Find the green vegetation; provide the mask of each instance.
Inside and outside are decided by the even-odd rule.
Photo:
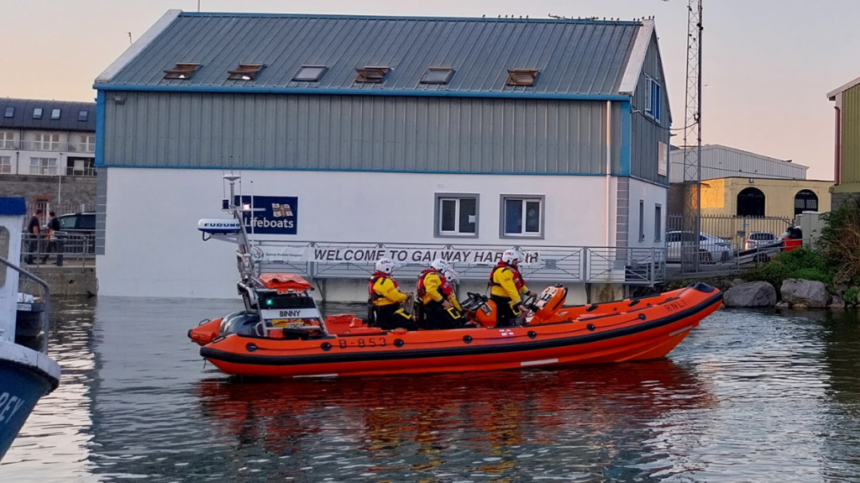
[[[834,283],[860,282],[860,200],[856,197],[851,197],[842,203],[838,209],[823,216],[825,223],[816,249],[820,251],[836,269]]]
[[[747,281],[765,281],[770,283],[778,289],[784,280],[794,278],[819,281],[829,285],[833,283],[834,278],[837,268],[818,250],[803,247],[780,254],[768,263],[762,264],[742,274],[741,278]]]

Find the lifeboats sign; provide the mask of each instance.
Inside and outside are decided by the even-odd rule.
[[[297,197],[249,196],[236,197],[235,202],[256,211],[243,212],[243,221],[248,234],[278,234],[293,235],[297,234],[297,218],[298,212]]]
[[[495,264],[500,260],[504,250],[488,250],[482,249],[462,250],[455,250],[432,248],[322,248],[312,247],[264,247],[254,247],[258,257],[270,262],[282,262],[286,263],[303,262],[336,263],[372,263],[381,258],[387,257],[396,262],[404,264],[411,263],[421,263],[428,264],[439,257],[453,264],[471,264],[478,263]],[[521,263],[525,265],[540,263],[540,253],[536,251],[524,251]]]

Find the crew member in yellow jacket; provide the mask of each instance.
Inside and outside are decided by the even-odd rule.
[[[398,283],[391,276],[395,264],[389,258],[384,258],[377,261],[375,267],[375,272],[368,283],[368,303],[369,307],[368,322],[370,326],[379,327],[385,330],[391,330],[402,327],[408,330],[417,330],[417,325],[412,316],[406,313],[401,304],[410,300],[412,294],[405,294],[400,291]]]
[[[424,328],[429,329],[447,329],[465,327],[466,320],[463,316],[460,305],[456,298],[453,288],[445,273],[451,273],[449,265],[444,259],[436,259],[431,264],[430,268],[422,272],[418,279],[417,286],[417,294],[422,305]]]
[[[500,261],[490,274],[491,300],[495,302],[497,319],[496,327],[506,327],[511,326],[513,321],[520,313],[520,305],[522,301],[522,295],[530,293],[518,269],[518,264],[521,258],[521,253],[513,248],[504,252]]]

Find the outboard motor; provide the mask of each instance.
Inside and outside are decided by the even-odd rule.
[[[222,319],[220,327],[220,336],[226,336],[231,334],[248,335],[261,335],[257,333],[257,325],[261,321],[258,314],[245,311],[241,311],[230,314]]]

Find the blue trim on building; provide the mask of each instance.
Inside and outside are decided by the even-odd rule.
[[[631,103],[629,99],[621,102],[621,114],[622,118],[621,123],[622,136],[621,155],[621,169],[620,176],[625,176],[629,177],[631,172],[631,148],[632,138],[631,115]]]
[[[318,95],[364,95],[387,96],[471,98],[496,98],[598,101],[619,101],[626,102],[629,108],[630,97],[626,95],[602,94],[531,93],[527,92],[485,92],[453,91],[382,89],[304,88],[283,87],[271,88],[235,86],[186,86],[164,85],[157,86],[128,84],[94,84],[93,88],[98,90],[101,102],[97,108],[97,116],[103,120],[104,110],[103,95],[104,91],[153,92],[197,93],[279,94]],[[97,134],[99,129],[97,120]]]
[[[605,176],[605,173],[568,173],[510,172],[487,172],[465,171],[434,171],[404,170],[329,168],[300,168],[278,167],[244,167],[200,166],[162,165],[135,165],[110,164],[102,166],[108,168],[129,168],[152,169],[195,169],[208,170],[265,171],[310,171],[333,172],[361,172],[384,173],[431,174],[476,175],[509,175],[532,176]]]
[[[27,211],[26,206],[25,198],[21,197],[0,197],[0,216],[16,216],[25,215]]]
[[[179,17],[232,17],[287,18],[336,19],[392,20],[446,21],[492,22],[545,23],[569,23],[603,25],[623,25],[642,26],[642,21],[616,20],[570,19],[538,18],[505,18],[465,17],[401,16],[359,15],[311,14],[273,13],[229,12],[187,12],[183,11]]]
[[[105,93],[102,89],[97,92],[96,105],[96,147],[94,165],[97,167],[104,166],[104,157],[105,125]]]

